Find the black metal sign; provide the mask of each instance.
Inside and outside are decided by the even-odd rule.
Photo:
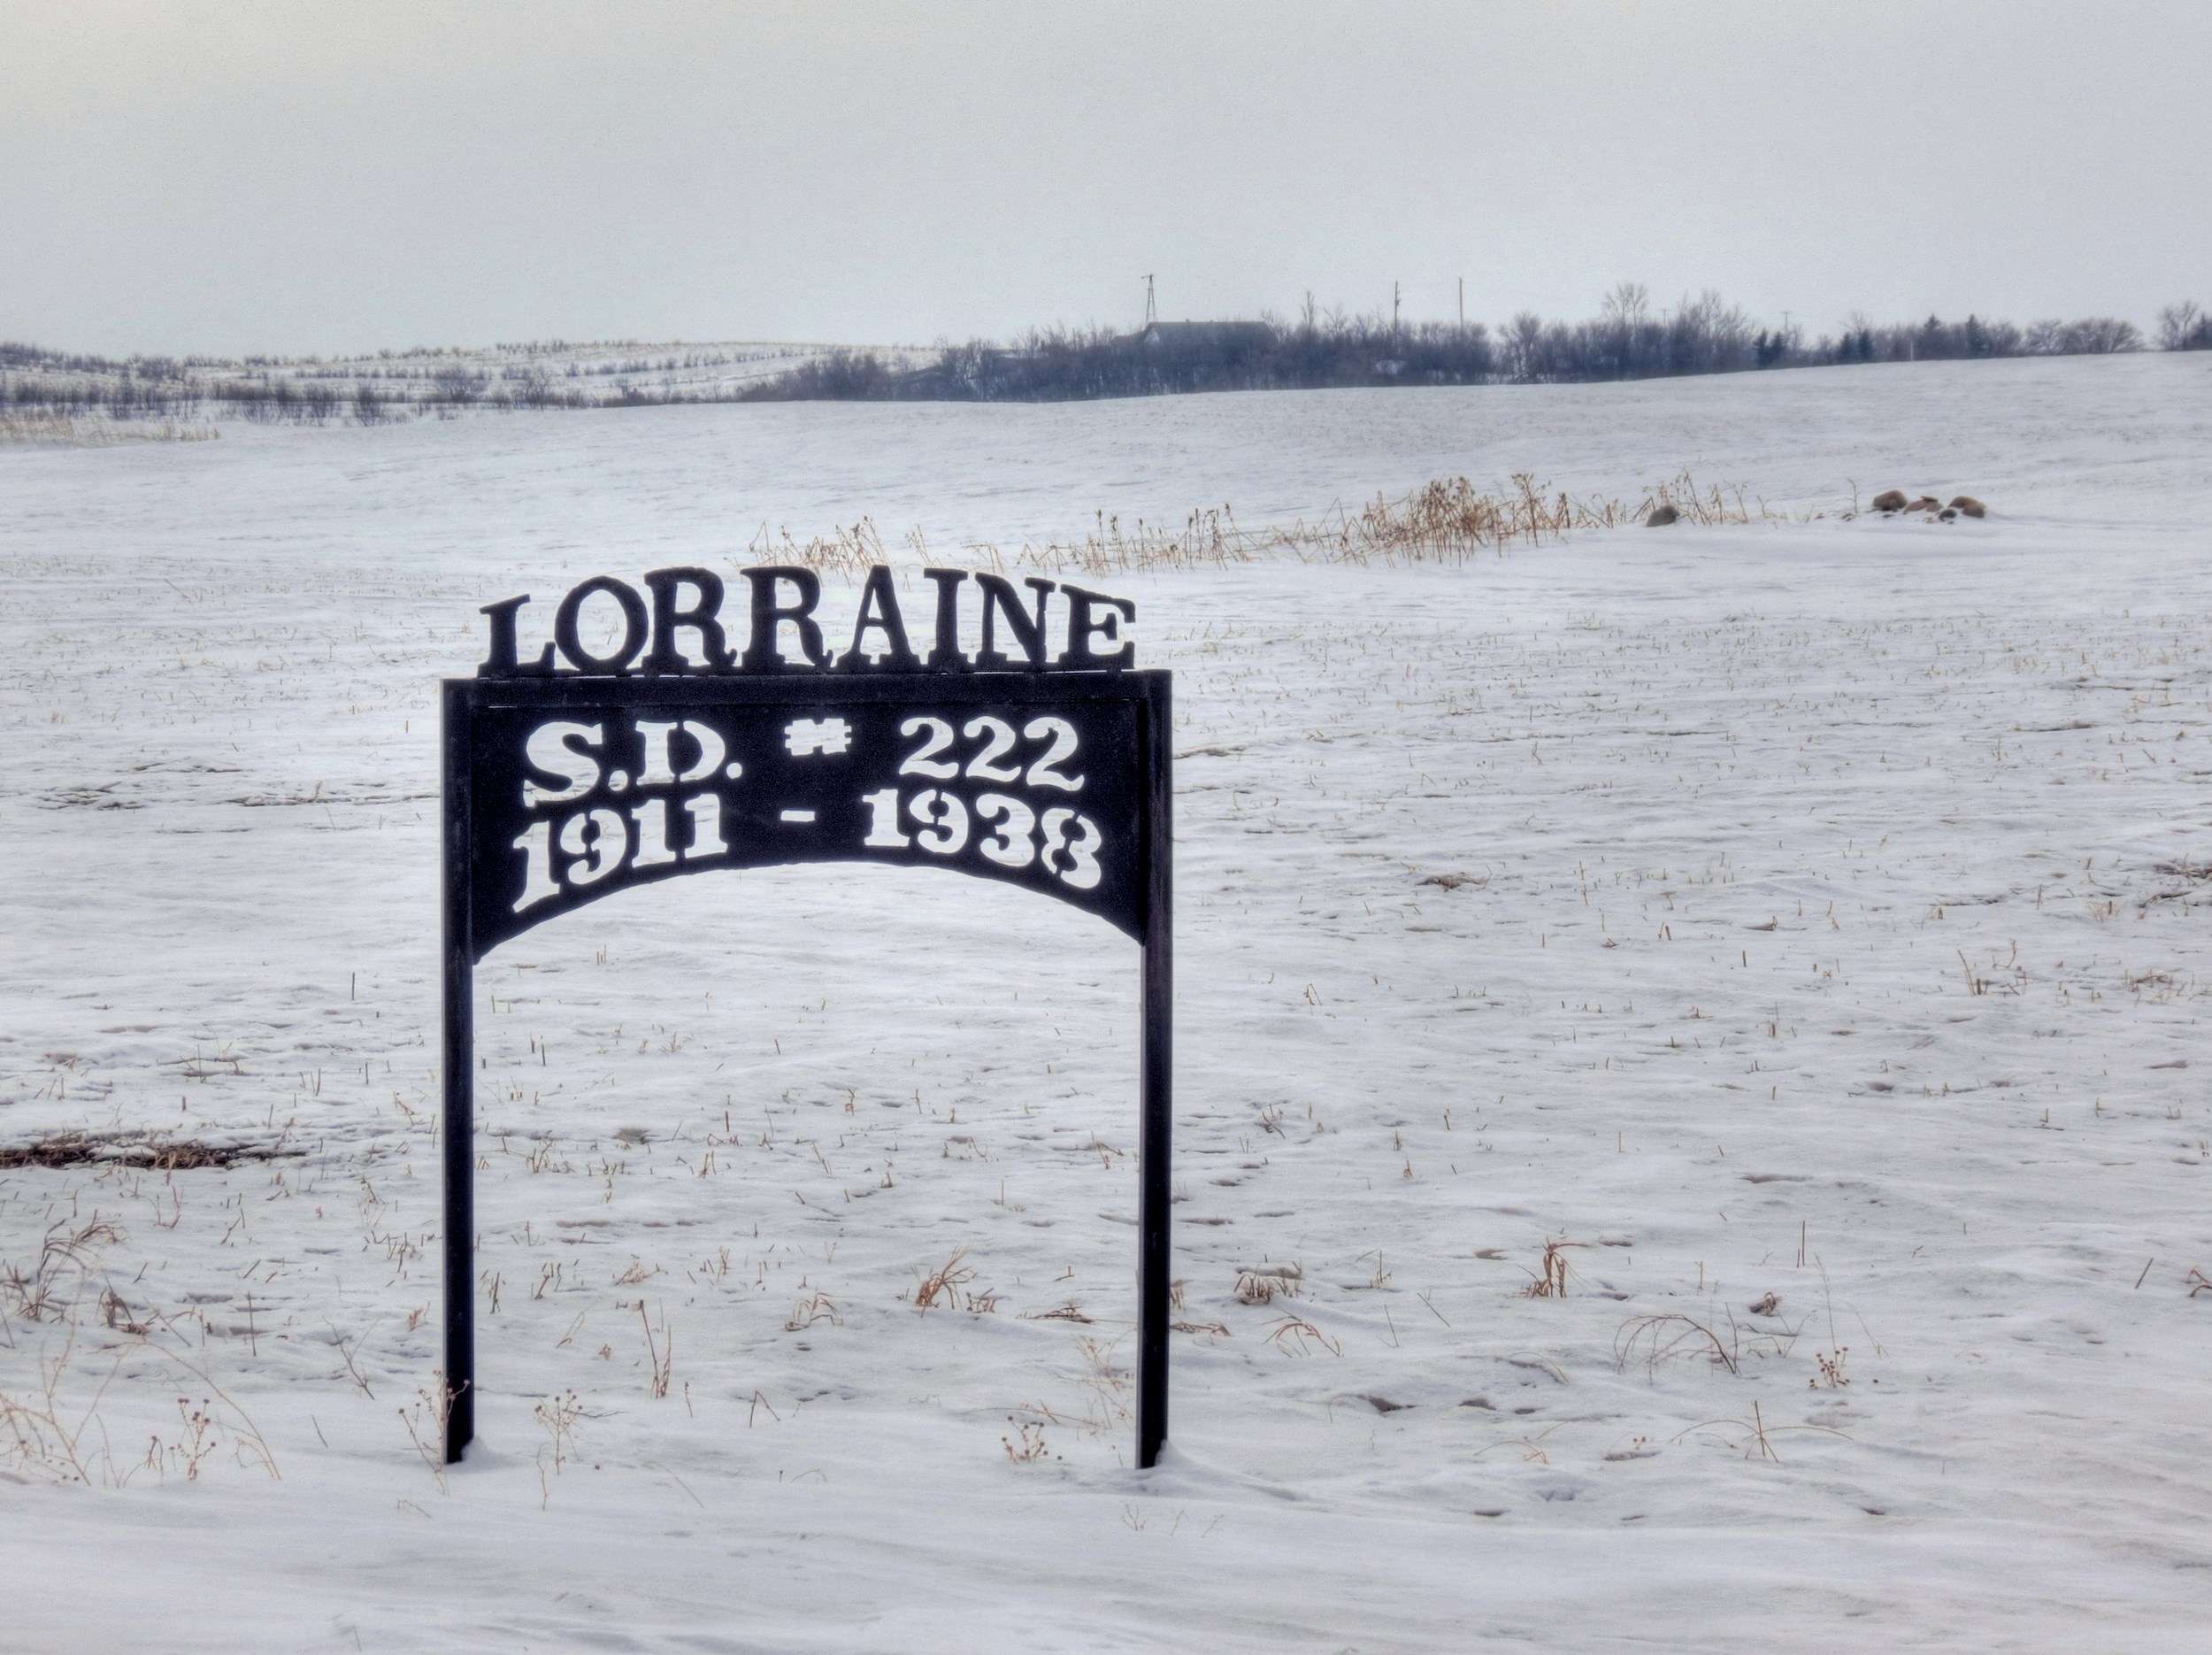
[[[449,1460],[457,1460],[474,1435],[472,967],[501,943],[614,890],[693,873],[791,863],[859,862],[932,866],[1026,887],[1102,917],[1141,944],[1138,1464],[1152,1466],[1166,1437],[1171,1099],[1170,674],[1134,670],[1129,602],[1031,576],[1026,597],[1004,577],[929,568],[927,654],[918,656],[889,569],[868,573],[847,650],[828,648],[813,572],[782,566],[748,570],[747,643],[733,650],[718,576],[696,567],[652,571],[642,591],[606,575],[583,581],[555,610],[549,643],[526,656],[518,643],[525,597],[488,605],[491,646],[477,677],[443,684],[445,1330]],[[977,618],[981,648],[972,657],[962,649],[963,616]]]

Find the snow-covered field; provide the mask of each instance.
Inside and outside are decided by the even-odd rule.
[[[474,418],[364,429],[226,427],[219,443],[2,450],[0,1150],[72,1128],[284,1148],[281,1158],[163,1174],[111,1166],[0,1169],[0,1385],[23,1432],[54,1397],[88,1487],[0,1430],[4,1650],[1278,1651],[1691,1648],[2200,1651],[2211,1595],[2212,1153],[2201,1018],[2212,987],[2212,363],[2201,356],[1841,369],[1634,386],[1231,396],[1048,408],[756,406]],[[480,658],[480,602],[682,561],[733,567],[763,523],[809,535],[860,518],[941,544],[1080,535],[1096,509],[1168,522],[1220,502],[1259,523],[1459,473],[1625,494],[1682,467],[1751,487],[1795,521],[1591,535],[1445,569],[1260,565],[1102,581],[1140,601],[1142,660],[1178,673],[1179,1120],[1173,1452],[1156,1472],[1131,1471],[1135,948],[1101,922],[986,882],[883,868],[733,874],[629,891],[507,946],[480,972],[480,1446],[442,1474],[416,1452],[437,1360],[434,683]],[[1980,495],[1983,523],[1839,520],[1855,485]],[[1296,1266],[1295,1297],[1239,1302],[1248,1266]],[[916,1308],[917,1277],[960,1258],[958,1303]],[[1565,1296],[1528,1295],[1555,1241]]]

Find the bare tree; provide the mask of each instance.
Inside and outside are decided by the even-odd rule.
[[[2208,316],[2193,301],[2185,300],[2161,310],[2159,317],[2159,346],[2162,350],[2177,350],[2212,349],[2212,316]]]

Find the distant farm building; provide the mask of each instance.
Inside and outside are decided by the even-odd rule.
[[[1275,330],[1265,322],[1245,320],[1194,321],[1149,322],[1136,338],[1148,347],[1181,350],[1210,350],[1232,354],[1269,348],[1274,343]]]

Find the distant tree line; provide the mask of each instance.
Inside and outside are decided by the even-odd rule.
[[[1655,311],[1643,286],[1622,283],[1607,296],[1597,316],[1571,323],[1523,312],[1503,325],[1399,322],[1307,306],[1295,319],[1158,324],[1134,334],[1103,328],[1034,330],[1016,342],[945,344],[924,360],[867,350],[831,350],[764,381],[685,385],[676,372],[731,361],[697,354],[565,364],[559,377],[540,361],[488,362],[477,352],[411,352],[437,360],[426,371],[387,351],[376,362],[135,357],[119,360],[0,342],[0,412],[169,420],[226,414],[260,421],[374,423],[458,409],[595,408],[729,401],[1057,401],[1211,391],[1379,386],[1576,383],[1834,365],[2132,352],[2150,345],[2134,323],[2104,316],[2017,325],[1978,317],[1881,325],[1855,314],[1833,334],[1761,327],[1711,290]],[[2212,317],[2187,301],[2161,311],[2154,343],[2165,350],[2212,350]],[[499,348],[545,356],[565,349],[554,344]]]
[[[1762,327],[1711,290],[1655,311],[1642,286],[1624,283],[1607,296],[1599,316],[1580,321],[1548,320],[1525,311],[1500,327],[1441,323],[1396,324],[1379,317],[1317,312],[1310,304],[1296,320],[1162,324],[1132,335],[1102,328],[1038,330],[1005,345],[979,341],[941,347],[933,361],[911,368],[864,351],[836,352],[745,389],[745,399],[1048,401],[1238,389],[1282,389],[1359,386],[1574,383],[1832,365],[2127,352],[2147,348],[2140,328],[2124,319],[2098,317],[2020,325],[1970,315],[1963,320],[1878,325],[1856,315],[1837,332],[1809,338],[1801,329]],[[2212,345],[2212,324],[2191,304],[2162,313],[2159,345],[2168,350]]]

